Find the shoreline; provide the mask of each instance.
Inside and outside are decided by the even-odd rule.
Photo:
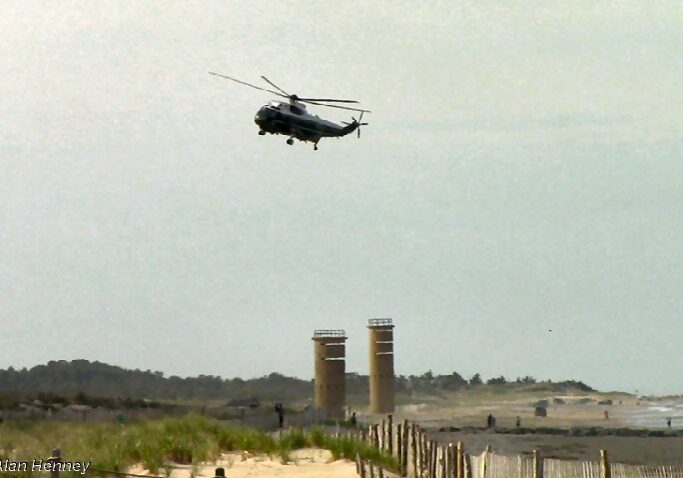
[[[518,427],[514,428],[496,427],[491,429],[482,427],[441,427],[436,430],[428,428],[424,429],[428,432],[473,434],[488,433],[508,435],[542,435],[565,436],[581,437],[582,436],[613,436],[646,437],[657,437],[661,438],[672,437],[683,437],[683,429],[671,430],[665,430],[642,428],[620,427],[602,427],[598,426],[590,427],[573,427],[569,428],[553,427]]]

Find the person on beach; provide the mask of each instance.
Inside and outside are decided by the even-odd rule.
[[[487,428],[491,428],[493,425],[493,415],[491,414],[489,414],[487,418]]]
[[[667,419],[667,425],[668,429],[671,429],[672,427],[672,419],[673,418],[669,417]]]
[[[521,427],[521,418],[522,417],[518,416],[516,418],[516,427]]]
[[[275,412],[277,413],[278,417],[279,424],[279,428],[282,429],[284,424],[284,409],[283,404],[279,402],[275,404]]]

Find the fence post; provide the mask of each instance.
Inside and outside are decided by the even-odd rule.
[[[470,456],[466,454],[463,455],[464,469],[464,478],[473,478],[472,476],[471,461]]]
[[[439,448],[437,443],[434,439],[431,442],[432,465],[432,478],[437,478],[437,473],[438,459],[437,461],[438,448]]]
[[[423,475],[425,470],[429,471],[429,465],[431,458],[428,440],[425,433],[421,431],[422,441],[422,448],[421,453],[422,461],[422,465]]]
[[[608,454],[606,450],[601,450],[600,453],[601,457],[602,473],[602,478],[611,478],[611,469],[609,461]]]
[[[403,451],[401,459],[402,465],[402,472],[401,477],[407,477],[408,473],[408,442],[409,434],[408,427],[408,421],[404,419],[403,426],[403,434],[401,438],[403,443],[402,448]]]
[[[418,477],[418,470],[417,447],[417,442],[416,425],[413,423],[411,426],[411,446],[412,458],[414,474],[416,478]]]
[[[383,450],[387,449],[386,448],[386,428],[385,420],[381,420],[381,427],[379,433],[381,437],[381,441],[380,442],[378,437],[378,449]]]
[[[50,474],[50,478],[59,478],[60,474],[59,467],[54,465],[61,463],[61,452],[60,448],[54,448],[52,451],[52,456],[47,460],[52,464],[52,468]]]
[[[455,447],[453,443],[449,443],[449,453],[448,457],[449,463],[449,471],[448,478],[456,478],[456,451]]]
[[[464,469],[463,444],[461,441],[458,441],[456,447],[456,478],[464,478]]]
[[[458,452],[457,445],[456,443],[453,447],[452,452],[452,469],[451,478],[460,478],[462,477],[458,477],[458,468],[459,464],[458,459]]]
[[[387,449],[390,455],[394,454],[393,453],[393,417],[390,413],[387,418],[388,422],[387,426],[388,436],[388,442],[387,440],[388,447]]]
[[[374,465],[372,461],[369,461],[368,464],[369,464],[370,474],[370,478],[375,478],[374,469]]]
[[[403,465],[402,458],[403,454],[402,447],[402,439],[401,441],[402,433],[402,424],[398,423],[396,427],[397,429],[397,438],[396,447],[397,455],[399,466],[399,476],[403,476]]]
[[[424,438],[422,435],[422,430],[419,430],[417,436],[417,467],[418,471],[416,476],[422,476],[424,469]]]
[[[418,471],[415,476],[422,476],[423,464],[423,453],[424,443],[422,432],[418,431],[416,435],[417,457]]]
[[[358,454],[356,456],[356,463],[357,469],[361,478],[366,478],[365,465],[364,463]]]
[[[429,440],[427,440],[427,436],[423,432],[422,437],[422,453],[420,453],[422,456],[422,471],[423,475],[426,469],[427,473],[428,478],[432,478],[430,471],[432,464],[432,455],[431,448],[429,448]]]
[[[452,478],[453,466],[453,447],[452,443],[448,443],[448,444],[444,446],[444,453],[443,457],[444,461],[444,469],[443,478]]]
[[[484,452],[482,456],[481,471],[481,477],[479,478],[486,478],[487,475],[489,458],[491,451],[491,446],[487,445]]]
[[[533,450],[533,478],[543,478],[544,472],[543,463],[543,459],[538,450]]]

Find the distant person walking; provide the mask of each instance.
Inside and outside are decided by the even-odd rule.
[[[521,427],[521,418],[522,417],[518,416],[516,418],[516,427]]]
[[[278,417],[279,424],[279,428],[282,429],[284,424],[284,412],[285,414],[284,408],[282,403],[279,402],[275,404],[275,412],[277,413]]]
[[[671,429],[672,427],[672,419],[673,418],[669,417],[667,419],[667,425],[668,429]]]
[[[487,418],[487,428],[489,428],[490,429],[493,425],[493,421],[494,419],[492,414],[489,414]]]
[[[357,421],[356,414],[354,411],[351,416],[349,421],[350,425],[354,428],[356,428],[357,424]]]
[[[605,420],[608,420],[609,418],[609,414],[607,410],[604,411],[604,416]]]

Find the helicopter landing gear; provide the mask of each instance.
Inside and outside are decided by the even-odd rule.
[[[293,145],[294,142],[292,138],[290,138],[285,142],[289,145]]]
[[[263,130],[259,130],[258,134],[262,136],[266,134],[267,133]]]

